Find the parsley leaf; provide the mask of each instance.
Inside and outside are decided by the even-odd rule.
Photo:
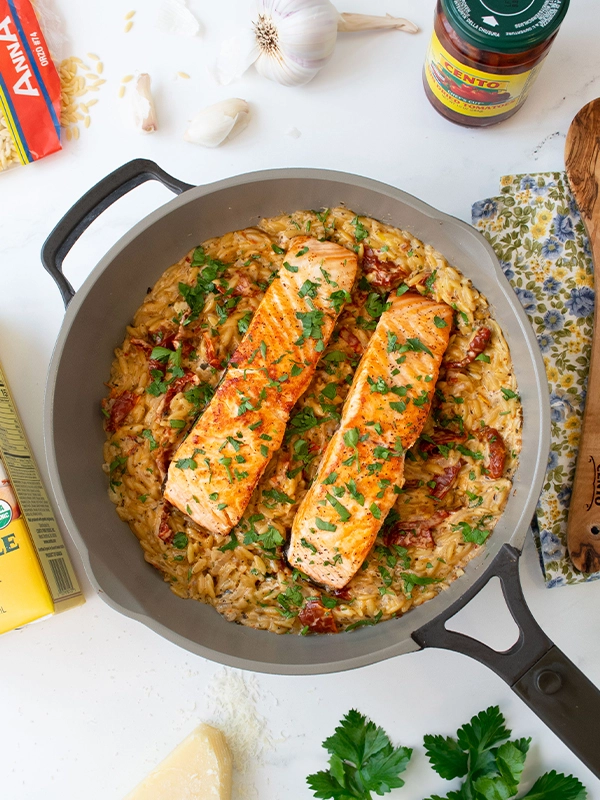
[[[505,727],[505,720],[498,707],[494,706],[482,711],[459,729],[456,738],[430,735],[423,737],[426,753],[434,770],[444,779],[466,778],[458,791],[450,791],[445,800],[506,800],[517,795],[531,739],[508,740],[512,732]],[[551,771],[538,779],[532,788],[521,800],[585,800],[587,795],[584,787],[576,778]],[[443,800],[437,794],[427,800]]]
[[[366,227],[362,224],[357,215],[352,221],[352,223],[355,227],[355,238],[357,242],[360,242],[367,238],[370,234]]]
[[[351,301],[351,296],[349,292],[345,290],[338,290],[329,295],[329,300],[331,305],[333,309],[336,314],[340,312],[343,304]]]
[[[307,781],[316,798],[339,800],[370,800],[372,793],[379,795],[388,794],[392,789],[404,786],[404,781],[398,777],[405,769],[412,755],[412,749],[403,747],[394,747],[384,730],[356,710],[350,710],[343,719],[333,735],[324,742],[323,746],[330,754],[329,771],[321,771],[308,777]]]
[[[514,399],[514,398],[518,399],[519,395],[512,390],[508,388],[502,387],[501,390],[503,396],[505,400]]]

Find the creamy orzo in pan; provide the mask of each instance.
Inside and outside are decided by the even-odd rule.
[[[521,410],[509,349],[484,297],[434,249],[401,230],[341,208],[319,212],[305,211],[263,220],[258,226],[208,240],[166,271],[145,298],[115,355],[103,410],[107,437],[103,453],[110,497],[139,540],[145,556],[177,595],[211,604],[230,621],[278,633],[341,632],[393,618],[430,599],[456,577],[489,537],[508,499],[521,445]],[[301,234],[333,241],[358,255],[359,269],[350,300],[344,307],[310,385],[293,408],[282,446],[271,459],[239,524],[227,535],[209,533],[163,499],[163,483],[172,456],[210,399],[267,288],[283,267],[288,241]],[[415,445],[406,453],[405,480],[371,550],[355,577],[342,590],[333,591],[315,584],[286,561],[286,546],[296,511],[314,478],[324,449],[336,429],[352,377],[390,294],[408,288],[454,308],[454,321],[426,425]],[[232,480],[245,474],[233,457]]]

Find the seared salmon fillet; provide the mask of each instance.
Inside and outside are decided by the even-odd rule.
[[[381,317],[359,365],[342,411],[341,421],[325,452],[314,481],[299,507],[293,523],[288,556],[289,563],[303,572],[316,582],[335,589],[344,587],[362,565],[403,484],[405,451],[416,441],[428,416],[442,358],[449,341],[453,312],[449,306],[411,292],[399,296],[393,295]]]
[[[238,523],[272,455],[281,445],[291,409],[310,383],[317,363],[329,340],[337,319],[353,285],[357,269],[355,253],[333,243],[302,236],[291,241],[284,265],[264,296],[212,400],[177,451],[169,467],[164,498],[212,533],[227,534]]]

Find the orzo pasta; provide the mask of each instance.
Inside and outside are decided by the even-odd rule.
[[[398,229],[340,208],[320,212],[306,211],[262,220],[258,226],[209,240],[166,271],[146,297],[115,356],[103,410],[107,434],[104,455],[110,497],[139,540],[147,561],[159,570],[176,595],[211,604],[230,621],[278,633],[299,633],[347,630],[396,617],[431,598],[456,577],[489,537],[507,501],[521,445],[521,408],[508,346],[485,298],[433,248]],[[310,386],[294,407],[283,445],[273,457],[241,521],[229,535],[209,534],[162,500],[162,484],[172,454],[210,398],[270,282],[281,268],[289,239],[306,232],[317,238],[327,238],[359,253],[359,275]],[[353,373],[382,311],[386,294],[403,285],[448,304],[455,310],[453,329],[436,388],[434,405],[419,440],[406,456],[405,483],[362,568],[344,589],[329,593],[286,564],[285,548],[296,509],[314,477],[322,452],[335,430]]]

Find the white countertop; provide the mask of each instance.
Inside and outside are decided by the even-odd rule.
[[[309,86],[288,90],[250,73],[231,87],[218,87],[206,73],[217,44],[246,4],[241,0],[214,3],[190,0],[190,6],[204,23],[205,34],[193,40],[165,36],[153,27],[158,0],[140,2],[132,32],[123,34],[123,17],[136,3],[56,0],[57,9],[65,21],[69,54],[99,53],[104,62],[106,79],[89,128],[60,154],[0,176],[0,356],[42,471],[46,475],[42,433],[42,408],[46,369],[64,312],[58,291],[39,263],[40,244],[63,213],[100,178],[132,157],[149,157],[174,176],[192,183],[205,183],[238,173],[271,167],[312,166],[355,172],[393,184],[454,215],[469,221],[471,202],[496,193],[501,174],[562,169],[565,133],[578,108],[600,94],[600,7],[597,0],[575,0],[530,99],[518,116],[490,130],[474,131],[447,124],[427,103],[421,85],[421,67],[432,23],[434,0],[339,0],[340,11],[389,12],[411,18],[424,29],[418,36],[393,33],[341,36],[333,60]],[[7,800],[119,800],[198,723],[215,715],[206,688],[221,667],[184,651],[106,606],[89,586],[73,545],[69,547],[88,602],[82,607],[0,638],[0,712],[1,796]],[[523,786],[548,769],[575,773],[588,786],[590,799],[600,800],[600,783],[492,671],[459,654],[431,649],[344,674],[301,678],[256,675],[256,689],[274,746],[257,759],[247,778],[261,800],[309,800],[304,776],[325,767],[326,753],[319,745],[352,706],[381,723],[395,742],[417,748],[406,775],[407,787],[388,796],[416,800],[435,792],[444,795],[452,785],[433,774],[422,752],[423,733],[453,734],[472,714],[499,703],[516,735],[534,737]],[[526,599],[546,634],[600,686],[600,583],[545,590],[533,542],[528,541],[520,566]],[[128,195],[96,221],[66,260],[66,273],[77,288],[105,251],[133,224],[170,197],[167,189],[150,183]],[[241,96],[253,104],[252,124],[237,140],[214,152],[182,142],[186,120],[202,106],[230,96]],[[160,131],[144,138],[124,127],[117,92],[121,77],[137,69],[150,72],[155,85]],[[486,600],[480,597],[463,617],[495,646],[511,645],[509,617],[495,593]],[[173,79],[179,69],[192,75],[189,81]],[[285,134],[293,126],[302,133],[297,140]]]

